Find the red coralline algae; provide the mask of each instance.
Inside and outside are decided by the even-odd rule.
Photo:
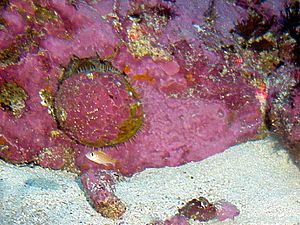
[[[122,216],[126,209],[125,205],[113,194],[114,185],[116,180],[112,174],[112,176],[104,172],[90,170],[89,172],[82,174],[81,179],[83,185],[87,191],[88,196],[91,198],[93,205],[98,212],[102,215],[109,218],[116,219],[120,218]]]
[[[207,199],[203,197],[198,197],[200,198],[190,200],[182,207],[178,209],[179,214],[174,217],[185,221],[191,219],[203,222],[208,221],[214,219],[216,219],[220,221],[223,221],[227,219],[233,219],[240,214],[240,212],[235,205],[232,204],[228,202],[222,201],[218,201],[214,203],[210,203]],[[184,220],[182,218],[182,217],[186,219]],[[184,222],[181,223],[184,224]]]
[[[179,214],[185,216],[186,218],[201,221],[208,221],[216,217],[217,213],[217,210],[215,206],[209,202],[206,198],[202,197],[201,197],[197,199],[193,199],[186,203],[183,207],[178,210]]]
[[[65,74],[66,78],[61,83],[55,97],[55,115],[62,130],[72,138],[84,145],[95,147],[112,146],[128,140],[141,128],[143,121],[143,114],[142,105],[138,98],[137,94],[134,90],[122,75],[116,73],[112,67],[104,63],[95,63],[91,60],[86,59],[81,61],[78,59],[78,63],[71,62],[72,67]]]
[[[97,209],[105,216],[116,218],[121,216],[125,208],[113,193],[103,188],[102,175],[108,168],[128,176],[150,167],[178,166],[191,161],[198,161],[220,152],[233,145],[245,141],[260,138],[264,135],[267,91],[262,92],[267,76],[284,62],[295,61],[296,53],[290,57],[290,46],[296,46],[281,33],[288,29],[292,34],[290,26],[275,27],[271,21],[264,26],[252,18],[263,18],[268,21],[275,16],[280,17],[280,3],[270,10],[269,4],[258,2],[250,7],[243,0],[237,5],[228,1],[190,1],[188,5],[185,0],[169,1],[160,0],[148,1],[109,0],[99,1],[63,1],[57,0],[45,1],[11,0],[0,6],[0,157],[13,163],[35,163],[54,169],[65,169],[83,174],[82,182]],[[95,147],[102,147],[103,155],[118,163],[113,169],[87,159],[86,154],[95,151]],[[269,32],[279,30],[280,38]],[[294,19],[294,14],[289,14],[288,20]],[[274,45],[280,42],[280,47]]]
[[[216,213],[217,218],[219,221],[223,221],[227,219],[233,219],[240,214],[240,212],[236,206],[230,203],[222,201],[218,201],[220,202],[216,202],[215,204],[217,211],[217,215]]]
[[[176,215],[164,221],[158,220],[156,220],[152,222],[145,224],[148,225],[189,225],[188,219],[183,216],[179,215]]]
[[[177,215],[176,215],[171,218],[163,222],[162,225],[189,225],[189,224],[185,217]],[[156,225],[155,223],[154,225]],[[160,225],[159,223],[158,225]]]

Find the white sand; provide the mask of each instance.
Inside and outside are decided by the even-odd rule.
[[[114,221],[103,218],[95,212],[86,200],[78,179],[75,175],[66,172],[49,170],[38,167],[20,167],[9,165],[0,160],[0,224],[6,225],[15,224],[88,224],[109,225],[118,224],[123,221],[122,225],[144,225],[156,219],[165,219],[175,214],[182,203],[196,197],[203,196],[212,201],[225,200],[234,204],[240,209],[240,215],[233,220],[223,222],[211,221],[207,224],[273,224],[285,225],[300,224],[300,172],[290,161],[285,151],[272,138],[260,141],[250,142],[233,147],[224,152],[197,163],[191,163],[175,168],[149,169],[118,184],[116,188],[116,193],[126,204],[128,209],[125,214],[123,220]]]

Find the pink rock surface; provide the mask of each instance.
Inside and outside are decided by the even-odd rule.
[[[97,54],[104,58],[108,57],[116,47],[119,38],[128,43],[129,48],[122,47],[112,61],[113,65],[121,71],[126,68],[129,82],[140,96],[144,109],[144,123],[142,128],[132,140],[123,145],[108,148],[104,151],[114,158],[120,161],[120,170],[124,175],[129,175],[148,167],[176,166],[186,162],[200,160],[223,150],[232,145],[256,136],[263,122],[259,102],[255,97],[256,89],[240,74],[238,65],[232,64],[231,72],[220,76],[219,71],[224,65],[223,53],[218,50],[214,43],[204,43],[194,28],[192,18],[197,19],[199,14],[192,10],[188,16],[184,13],[187,8],[183,7],[179,1],[176,6],[169,3],[145,3],[145,9],[140,9],[139,4],[123,1],[122,10],[116,11],[124,29],[114,27],[110,17],[105,21],[102,17],[103,13],[113,9],[100,10],[96,2],[94,11],[85,3],[81,2],[76,8],[58,1],[42,2],[34,7],[23,1],[15,1],[15,5],[27,9],[25,14],[39,20],[30,22],[33,30],[43,26],[48,26],[44,33],[32,38],[39,43],[39,51],[35,53],[28,53],[28,48],[22,49],[22,55],[27,55],[16,65],[1,68],[2,77],[7,81],[14,81],[28,93],[29,98],[26,102],[26,111],[22,117],[17,119],[8,111],[1,111],[2,136],[11,146],[9,150],[0,152],[3,158],[15,162],[30,162],[40,155],[44,148],[55,147],[57,137],[51,137],[51,132],[57,130],[57,120],[48,113],[48,109],[40,104],[41,98],[38,93],[43,89],[48,91],[52,96],[56,96],[58,82],[72,55],[79,57],[91,57]],[[87,124],[84,118],[78,130],[72,123],[78,123],[81,117],[75,111],[81,112],[83,119],[88,111],[81,108],[77,99],[89,95],[90,90],[84,87],[72,97],[68,90],[68,85],[73,89],[75,84],[66,84],[63,89],[67,94],[64,100],[57,94],[56,104],[64,105],[73,104],[78,106],[69,112],[70,118],[66,130],[62,125],[62,131],[76,139],[87,138],[96,127],[112,131],[112,127],[98,126],[101,121]],[[157,27],[147,27],[147,21],[142,20],[138,28],[144,35],[151,29],[154,33],[153,37],[166,46],[148,43],[153,51],[144,50],[142,45],[139,51],[143,51],[144,57],[135,57],[136,50],[129,47],[133,45],[128,38],[125,28],[130,29],[137,25],[127,17],[131,7],[139,17],[151,16],[158,21]],[[73,150],[77,156],[76,165],[82,170],[92,167],[101,168],[101,165],[95,165],[85,157],[85,153],[92,150],[86,147]],[[88,108],[100,104],[104,107],[108,102],[100,98],[95,102],[95,98],[88,98],[84,105]],[[119,115],[107,110],[101,117],[116,121],[120,120]],[[180,30],[190,28],[192,33],[172,32],[178,25]],[[103,88],[94,89],[93,96],[102,96]],[[46,10],[48,17],[43,20],[38,17],[42,10]],[[43,158],[44,164],[55,168],[59,168]],[[173,56],[168,56],[171,46],[176,46],[173,50]],[[56,158],[61,157],[59,151],[52,151]],[[230,4],[222,3],[224,7],[235,8]],[[155,49],[160,49],[158,55],[154,56]],[[110,3],[105,3],[105,7],[112,7]],[[72,140],[69,140],[69,147],[72,148]],[[33,142],[29,137],[35,137]],[[62,166],[61,161],[55,161]],[[20,131],[20,127],[27,127]],[[210,44],[211,50],[206,47]],[[178,15],[180,9],[184,10]],[[99,86],[104,86],[100,81]],[[166,42],[169,37],[173,38]]]
[[[175,215],[177,216],[174,216],[171,218],[165,221],[164,221],[163,225],[187,225],[189,224],[187,220],[182,216]]]
[[[236,206],[230,203],[226,202],[218,202],[217,204],[216,202],[217,214],[217,218],[219,221],[223,221],[229,219],[233,219],[240,214],[240,212]]]
[[[134,93],[127,87],[127,83],[122,77],[111,74],[107,74],[90,72],[89,77],[83,73],[74,75],[64,81],[60,86],[56,95],[55,104],[56,117],[62,130],[72,138],[83,144],[91,146],[100,147],[122,142],[125,140],[121,133],[123,124],[135,119],[134,117],[142,117],[142,109],[137,108],[137,112],[133,115],[131,108],[135,105],[138,107],[139,102]],[[133,126],[129,129],[139,129]]]
[[[89,172],[85,173],[81,176],[81,181],[83,185],[87,191],[89,196],[92,201],[93,205],[99,213],[106,217],[117,219],[122,216],[126,209],[125,205],[118,198],[114,196],[113,192],[114,188],[114,185],[116,181],[113,176],[102,171],[94,171],[90,170]]]
[[[169,1],[158,0],[152,1],[113,1],[109,0],[99,1],[37,1],[11,0],[1,11],[0,22],[5,21],[0,31],[0,107],[0,157],[14,163],[34,162],[46,167],[57,169],[62,168],[83,173],[82,181],[96,208],[107,200],[98,197],[104,194],[100,190],[93,192],[92,186],[101,183],[103,170],[107,168],[88,159],[85,154],[95,150],[90,144],[106,138],[110,140],[118,136],[119,126],[129,113],[137,99],[131,97],[130,90],[137,93],[142,109],[138,114],[143,116],[142,128],[119,143],[107,144],[103,151],[118,162],[113,169],[128,176],[150,167],[176,166],[192,161],[198,161],[220,152],[235,144],[260,137],[264,123],[264,106],[267,96],[261,71],[256,71],[256,64],[248,60],[243,48],[236,43],[232,36],[238,20],[247,15],[249,4],[242,1],[237,5],[228,1],[219,1],[215,4],[210,1],[191,1],[188,5],[185,0]],[[99,67],[92,70],[98,75],[93,79],[89,78],[91,71],[85,70],[84,62],[80,67],[82,71],[71,73],[65,81],[66,74],[74,57],[80,61],[87,58],[97,59]],[[22,90],[8,96],[4,89],[6,83],[14,84]],[[67,122],[61,121],[56,113],[59,107],[66,107]],[[266,20],[274,15],[279,16],[279,4],[265,15]],[[128,84],[128,88],[119,87],[116,76],[121,76]],[[109,192],[111,205],[119,201]],[[109,91],[113,91],[118,100],[111,101]],[[113,71],[105,78],[108,63]],[[95,117],[90,117],[92,112],[96,112]],[[259,8],[259,2],[252,6]],[[269,8],[266,3],[264,10]]]

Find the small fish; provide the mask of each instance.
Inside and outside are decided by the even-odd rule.
[[[98,164],[101,164],[106,166],[111,165],[115,166],[115,165],[117,161],[118,160],[114,159],[104,152],[100,150],[97,151],[86,153],[86,157],[90,160]]]

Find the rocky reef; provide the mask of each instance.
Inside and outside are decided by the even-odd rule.
[[[176,216],[180,218],[183,216],[188,219],[191,219],[203,222],[216,218],[220,221],[223,221],[227,219],[232,219],[240,213],[238,209],[233,205],[229,203],[225,202],[218,202],[213,204],[209,202],[206,198],[202,197],[197,198],[199,199],[193,199],[188,202],[182,207],[178,210],[180,215]]]
[[[299,1],[293,1],[190,1],[188,5],[184,0],[171,1],[161,0],[145,1],[141,0],[65,1],[54,0],[44,1],[9,0],[0,3],[0,157],[15,164],[32,163],[55,169],[65,169],[82,175],[82,182],[96,209],[104,216],[115,218],[121,217],[126,207],[113,193],[114,180],[111,170],[127,176],[151,167],[177,166],[192,161],[198,161],[220,152],[231,146],[244,141],[263,138],[269,128],[286,140],[295,161],[299,163],[299,68]]]

